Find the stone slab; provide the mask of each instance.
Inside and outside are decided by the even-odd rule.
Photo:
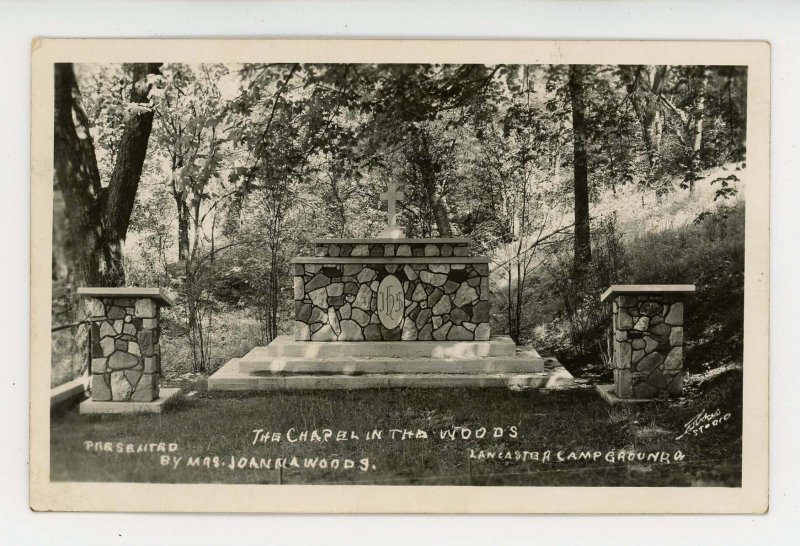
[[[545,359],[543,372],[537,373],[529,373],[427,374],[388,374],[332,375],[313,374],[285,375],[269,374],[265,375],[243,372],[239,370],[240,359],[232,359],[208,379],[208,391],[278,391],[301,390],[340,390],[386,388],[458,388],[561,389],[575,387],[575,382],[570,373],[554,359]]]
[[[658,398],[641,399],[641,398],[619,398],[614,391],[614,384],[606,384],[604,385],[597,385],[596,390],[605,401],[612,406],[622,404],[638,404],[664,401]]]
[[[374,263],[375,264],[458,264],[489,263],[491,259],[483,257],[453,257],[431,256],[423,257],[405,256],[383,257],[352,256],[348,257],[298,257],[291,260],[292,264],[351,264],[355,263],[364,264]]]
[[[150,402],[118,402],[86,400],[80,404],[80,414],[139,414],[162,413],[168,406],[179,398],[180,394],[180,388],[159,388],[159,398]]]
[[[156,300],[160,305],[168,307],[173,305],[172,300],[159,288],[125,287],[80,287],[77,291],[78,295],[86,297],[105,298],[150,298]]]
[[[353,245],[362,244],[453,244],[468,244],[472,241],[468,238],[459,238],[454,238],[360,238],[322,238],[312,239],[312,244],[316,245],[339,244],[349,244]]]
[[[630,284],[623,284],[621,285],[611,285],[600,297],[601,302],[619,295],[656,294],[688,294],[696,292],[696,286],[692,284]]]
[[[544,360],[529,354],[521,353],[520,356],[502,357],[488,357],[471,359],[423,358],[412,359],[398,358],[382,358],[376,357],[356,359],[292,359],[282,358],[258,360],[240,360],[238,369],[242,372],[264,372],[290,374],[317,373],[350,375],[383,373],[388,374],[431,374],[435,373],[450,374],[522,373],[541,373],[544,368]]]
[[[277,336],[269,345],[255,348],[242,358],[246,361],[279,358],[347,358],[351,357],[416,358],[470,358],[500,356],[513,356],[516,352],[516,346],[509,336],[494,336],[488,341],[330,341],[326,342],[296,341],[291,335]]]
[[[541,388],[548,389],[571,386],[573,377],[560,374],[557,378],[547,373],[535,374],[394,374],[334,375],[255,376],[246,374],[216,374],[209,379],[208,391],[278,391],[301,390],[340,390],[394,388]]]
[[[50,394],[50,401],[51,409],[73,399],[87,396],[85,381],[83,377],[79,377],[75,379],[51,389]]]

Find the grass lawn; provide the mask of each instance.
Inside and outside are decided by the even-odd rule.
[[[243,395],[198,393],[163,415],[137,416],[79,416],[76,407],[51,416],[51,479],[55,481],[101,481],[181,483],[281,483],[507,485],[632,486],[740,486],[741,465],[741,396],[699,397],[673,402],[611,408],[590,387],[560,391],[461,390],[385,390],[300,392]],[[676,439],[684,431],[684,424],[703,409],[713,412],[717,407],[731,418],[699,435]],[[168,465],[162,465],[162,452],[136,452],[143,444],[147,450],[161,442],[177,444]],[[255,429],[281,433],[279,440],[253,444]],[[660,460],[617,460],[620,451],[657,455]],[[381,438],[367,438],[372,430],[382,430]],[[286,467],[276,471],[276,458],[282,459]],[[300,431],[309,431],[305,441],[300,441]],[[686,458],[673,460],[678,449]],[[504,458],[487,459],[487,452]],[[336,440],[337,433],[346,435],[346,440]],[[301,468],[291,467],[293,456]],[[404,429],[414,436],[403,439]],[[96,451],[98,445],[113,451]],[[316,468],[303,467],[316,461]],[[343,468],[351,460],[353,468]]]

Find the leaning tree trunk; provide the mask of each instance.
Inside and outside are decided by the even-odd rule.
[[[101,198],[102,189],[88,119],[82,105],[81,97],[71,64],[61,63],[55,65],[54,140],[54,189],[64,201],[64,217],[54,216],[54,230],[60,230],[65,248],[57,249],[56,258],[60,255],[69,262],[66,266],[67,274],[76,285],[107,285],[112,283],[113,258],[108,236],[102,217]]]
[[[121,246],[125,239],[141,175],[153,122],[154,112],[148,104],[150,84],[147,76],[160,74],[160,63],[141,63],[133,65],[132,84],[130,100],[125,113],[125,123],[105,201],[104,219],[108,232],[108,240],[113,259],[111,273],[119,285],[124,284],[124,271],[122,263]]]
[[[82,105],[80,94],[71,64],[55,64],[54,72],[54,153],[52,255],[52,325],[59,326],[75,323],[84,319],[83,306],[75,290],[81,286],[107,285],[112,281],[106,275],[112,259],[104,226],[99,221],[101,214],[100,202],[101,184],[87,117]],[[80,327],[53,335],[52,341],[54,365],[85,374],[88,328]]]
[[[81,96],[71,63],[55,64],[54,167],[54,188],[62,194],[68,215],[63,219],[68,235],[68,258],[76,285],[117,286],[125,283],[120,246],[126,235],[141,173],[152,123],[153,112],[140,104],[147,99],[147,74],[158,74],[158,64],[134,64],[134,83],[131,93],[132,104],[127,115],[113,172],[107,188],[102,190],[88,119],[82,105]]]
[[[569,87],[572,111],[573,139],[575,222],[574,251],[574,269],[576,273],[583,272],[591,260],[590,223],[588,184],[587,133],[585,114],[585,97],[583,75],[584,69],[579,65],[570,65],[569,72]]]

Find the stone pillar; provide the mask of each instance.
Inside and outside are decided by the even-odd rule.
[[[612,285],[601,297],[601,301],[611,301],[613,308],[613,354],[612,363],[614,375],[613,394],[620,399],[649,399],[681,395],[683,379],[683,334],[684,316],[683,296],[695,291],[695,285]]]
[[[77,293],[87,298],[86,303],[87,319],[91,321],[91,380],[92,400],[96,402],[151,402],[159,398],[159,379],[161,371],[159,338],[160,332],[160,307],[171,306],[172,302],[159,289],[137,288],[80,288]]]

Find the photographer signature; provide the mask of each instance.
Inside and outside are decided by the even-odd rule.
[[[706,430],[710,428],[715,427],[727,421],[732,417],[730,413],[722,414],[719,408],[713,411],[708,413],[706,409],[702,410],[684,425],[684,430],[682,434],[675,439],[679,440],[687,435],[697,436],[701,434]]]

